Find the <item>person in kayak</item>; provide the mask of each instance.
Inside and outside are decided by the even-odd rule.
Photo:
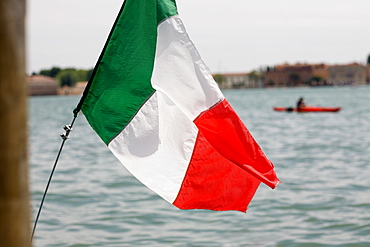
[[[306,107],[306,103],[304,102],[304,98],[302,97],[298,100],[297,105],[297,109],[300,109]]]

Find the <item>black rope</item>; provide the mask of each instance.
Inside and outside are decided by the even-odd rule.
[[[43,205],[49,187],[51,182],[52,177],[56,168],[58,161],[63,148],[66,141],[69,137],[69,135],[72,130],[73,125],[77,117],[77,111],[74,111],[74,117],[70,125],[65,125],[64,127],[65,133],[64,133],[60,135],[63,140],[62,142],[53,167],[47,184],[43,195],[39,209],[35,220],[32,232],[31,239],[31,244],[33,239],[33,238],[36,228],[38,221]]]

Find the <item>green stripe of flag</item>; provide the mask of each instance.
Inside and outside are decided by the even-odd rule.
[[[85,98],[81,108],[90,124],[100,137],[107,145],[130,121],[142,105],[150,96],[154,91],[150,83],[154,62],[157,37],[157,26],[163,19],[177,14],[177,8],[174,0],[126,0],[124,6],[117,19],[104,49],[96,66],[94,75],[91,79],[88,93]]]

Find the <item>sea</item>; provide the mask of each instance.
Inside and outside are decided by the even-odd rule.
[[[100,246],[192,246],[249,247],[342,246],[370,246],[370,86],[350,86],[344,87],[288,88],[223,90],[224,94],[268,157],[274,164],[278,176],[282,182],[276,189],[271,189],[265,185],[261,184],[246,213],[233,211],[219,212],[204,210],[180,210],[161,198],[142,184],[123,167],[91,128],[82,113],[77,118],[73,130],[62,151],[42,209],[33,240],[33,246],[67,246],[71,247]],[[33,224],[62,140],[59,135],[64,132],[63,126],[71,123],[73,116],[72,112],[81,96],[43,96],[29,98],[29,175],[31,195],[31,211]],[[341,111],[334,113],[273,112],[273,106],[293,107],[301,96],[308,105],[323,106],[342,106]]]

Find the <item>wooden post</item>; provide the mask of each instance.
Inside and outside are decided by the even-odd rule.
[[[10,247],[16,246],[23,247],[31,246],[30,231],[30,215],[28,182],[27,131],[27,90],[25,64],[25,22],[26,0],[0,0],[0,245]]]

